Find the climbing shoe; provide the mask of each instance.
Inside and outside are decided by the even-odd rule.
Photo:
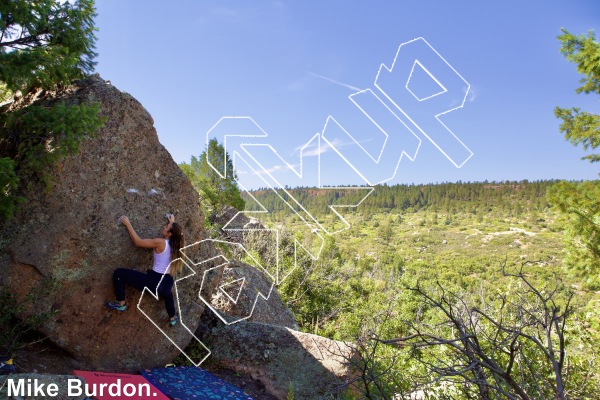
[[[173,326],[177,325],[178,321],[178,317],[176,314],[171,321],[170,319],[168,323],[169,325],[169,327],[175,327]]]
[[[122,312],[126,311],[127,307],[127,303],[126,303],[123,305],[120,304],[119,301],[111,301],[106,304],[109,309],[110,307],[110,309]]]

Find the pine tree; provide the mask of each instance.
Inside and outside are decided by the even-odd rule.
[[[19,105],[12,100],[14,94],[20,98],[51,91],[57,91],[76,80],[84,78],[93,71],[95,52],[94,20],[95,12],[93,0],[79,0],[74,4],[52,0],[29,1],[25,0],[5,0],[0,2],[0,102],[4,102],[0,116],[0,198],[0,217],[8,220],[18,199],[19,182],[30,182],[40,179],[48,186],[50,180],[48,172],[63,156],[78,151],[79,142],[93,133],[103,124],[104,120],[98,116],[99,108],[98,104],[78,104],[50,103],[42,105]]]
[[[576,183],[572,182],[561,182],[549,189],[549,201],[558,210],[565,225],[566,250],[565,259],[566,264],[581,271],[586,274],[590,287],[600,288],[600,202],[600,180]],[[576,36],[563,29],[562,34],[558,37],[561,42],[561,53],[570,61],[577,65],[577,71],[585,76],[580,81],[583,85],[577,89],[577,93],[591,93],[600,94],[600,44],[596,41],[593,31],[585,35]],[[578,108],[564,108],[556,107],[555,112],[556,117],[562,120],[560,130],[568,141],[577,146],[581,145],[584,150],[595,149],[600,145],[600,115],[582,111]],[[600,161],[600,154],[590,154],[582,158],[594,163]]]
[[[54,0],[29,1],[25,0],[9,0],[0,2],[0,29],[1,33],[0,48],[0,79],[12,91],[20,90],[24,93],[33,88],[51,89],[59,85],[68,84],[74,80],[83,78],[88,73],[92,72],[96,63],[92,60],[98,55],[94,51],[96,37],[94,23],[95,10],[93,0],[79,0],[74,4],[67,2],[60,3]]]
[[[245,207],[245,203],[241,195],[236,181],[237,177],[233,168],[233,163],[221,144],[215,139],[211,139],[208,144],[208,148],[197,158],[192,155],[190,164],[184,163],[180,164],[180,168],[187,175],[195,189],[198,191],[205,205],[212,208],[213,213],[219,213],[227,205],[231,206],[238,210],[243,211]],[[213,167],[222,172],[225,171],[224,178],[209,165],[209,160]]]

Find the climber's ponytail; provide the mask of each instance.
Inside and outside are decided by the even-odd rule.
[[[178,274],[182,270],[183,264],[181,250],[181,248],[185,247],[185,240],[184,235],[182,229],[180,225],[176,223],[172,223],[172,225],[169,231],[171,234],[169,238],[169,243],[171,250],[171,257],[170,274],[174,276]]]

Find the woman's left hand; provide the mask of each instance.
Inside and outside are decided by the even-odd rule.
[[[175,216],[172,214],[168,214],[168,220],[170,224],[174,223],[175,219]]]

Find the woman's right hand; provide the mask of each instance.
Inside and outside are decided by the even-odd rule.
[[[127,216],[124,215],[119,218],[119,222],[126,226],[127,226],[131,223],[130,222]]]

